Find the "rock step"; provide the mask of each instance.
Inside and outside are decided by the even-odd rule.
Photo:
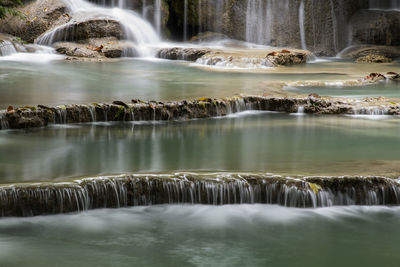
[[[138,100],[132,100],[133,104],[126,104],[120,101],[116,101],[110,104],[68,105],[52,107],[40,105],[36,107],[29,106],[17,108],[9,107],[8,111],[0,111],[0,129],[22,129],[47,126],[49,124],[83,123],[92,122],[123,121],[129,121],[184,120],[224,116],[230,114],[249,110],[272,111],[291,113],[296,113],[300,110],[305,113],[314,114],[360,114],[383,115],[400,115],[400,106],[391,104],[376,106],[367,101],[361,102],[344,102],[334,98],[324,99],[311,96],[307,98],[288,98],[253,96],[245,96],[224,99],[217,99],[203,98],[192,101],[166,102],[146,102]]]
[[[4,217],[9,216],[33,216],[76,212],[101,208],[114,208],[149,205],[166,204],[205,204],[214,205],[237,204],[276,204],[288,207],[307,208],[326,207],[340,205],[400,205],[400,185],[398,180],[381,177],[286,177],[262,174],[249,174],[205,173],[201,174],[185,173],[176,174],[146,174],[113,176],[90,178],[61,183],[41,183],[8,185],[0,186],[0,215]]]

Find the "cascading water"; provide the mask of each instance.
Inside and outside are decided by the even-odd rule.
[[[299,21],[300,33],[301,45],[302,49],[307,49],[306,41],[305,26],[304,21],[305,15],[304,0],[302,0],[299,7]]]
[[[274,30],[276,25],[283,25],[290,16],[289,14],[290,10],[288,0],[280,0],[282,1],[270,0],[265,1],[263,0],[247,0],[246,19],[246,41],[254,43],[262,44],[267,45],[275,45],[273,42],[275,38],[275,32]]]
[[[217,205],[234,204],[276,204],[288,207],[326,207],[340,205],[400,205],[400,187],[398,181],[382,177],[305,177],[301,179],[261,174],[206,174],[183,173],[181,174],[167,174],[129,175],[89,178],[66,183],[34,184],[11,185],[0,187],[0,216],[30,216],[71,212],[101,208],[115,208],[144,205],[171,204],[176,204],[180,203]]]
[[[11,42],[7,40],[3,40],[5,41],[0,41],[0,56],[8,56],[17,53],[17,51],[12,42]]]
[[[121,9],[125,6],[125,1],[121,0],[112,4],[116,5],[120,8],[111,8],[99,7],[83,0],[65,0],[66,4],[73,16],[82,17],[86,19],[89,18],[103,18],[114,19],[120,23],[122,27],[124,36],[122,37],[131,42],[135,48],[136,51],[139,56],[152,56],[153,54],[151,46],[157,45],[160,41],[159,37],[157,33],[150,24],[133,11]],[[77,22],[73,19],[68,23],[57,27],[39,37],[36,41],[36,43],[49,46],[58,41],[64,41],[68,33],[74,29],[71,29],[72,23]]]

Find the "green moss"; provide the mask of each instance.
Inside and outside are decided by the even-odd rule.
[[[115,120],[120,120],[118,119],[122,118],[125,113],[125,107],[121,106],[120,107],[119,105],[118,110],[114,117]]]
[[[38,109],[36,107],[32,106],[24,106],[23,108],[27,110],[35,111]]]

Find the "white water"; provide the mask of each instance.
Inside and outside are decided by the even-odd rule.
[[[17,52],[12,42],[6,40],[1,42],[0,43],[0,56],[8,56],[17,53]]]
[[[0,57],[0,61],[26,62],[37,63],[46,63],[55,60],[59,60],[64,59],[64,56],[55,53],[54,49],[50,47],[33,44],[28,44],[22,47],[21,45],[20,50],[21,52],[16,51],[14,47],[8,51],[10,53],[5,53],[3,57]],[[0,54],[3,52],[0,46]]]
[[[131,41],[136,51],[139,56],[153,56],[153,51],[151,48],[160,42],[157,32],[153,28],[150,23],[144,20],[140,15],[133,11],[122,9],[125,4],[123,0],[118,1],[119,8],[106,8],[97,6],[83,0],[65,0],[65,1],[73,16],[86,18],[111,18],[119,21],[123,29],[124,39]],[[77,21],[73,19],[68,23],[57,27],[39,37],[36,41],[39,44],[51,46],[54,42],[62,40],[65,36],[65,32],[72,23]]]

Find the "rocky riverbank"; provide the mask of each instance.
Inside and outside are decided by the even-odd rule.
[[[314,208],[341,205],[400,205],[400,185],[397,180],[381,177],[286,177],[275,175],[238,173],[234,174],[222,173],[206,173],[200,174],[186,173],[176,174],[143,174],[85,178],[69,182],[41,183],[5,185],[0,186],[0,216],[32,216],[76,212],[101,208],[117,208],[133,206],[164,204],[205,204],[212,205],[235,204],[276,204],[288,207]]]
[[[104,121],[129,121],[184,120],[222,116],[247,110],[274,111],[292,113],[302,112],[310,114],[351,114],[400,115],[400,103],[395,103],[383,98],[349,99],[322,97],[314,95],[307,97],[274,97],[252,96],[240,96],[222,99],[203,98],[192,101],[185,101],[163,102],[132,100],[132,104],[119,101],[115,101],[111,104],[65,105],[52,107],[40,105],[15,108],[11,106],[6,110],[0,112],[0,123],[1,129],[22,129],[47,126],[49,124],[82,123]]]

